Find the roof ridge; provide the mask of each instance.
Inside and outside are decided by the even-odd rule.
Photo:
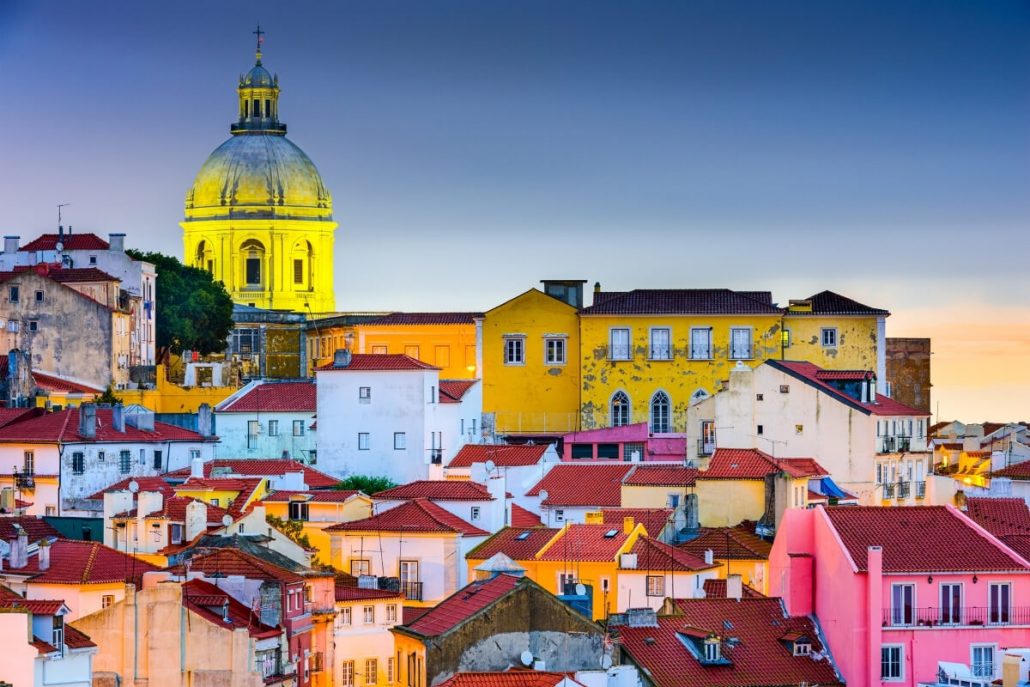
[[[99,542],[92,542],[91,550],[83,569],[81,580],[83,584],[87,583],[94,564],[99,553]]]

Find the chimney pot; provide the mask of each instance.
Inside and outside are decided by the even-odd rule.
[[[333,367],[336,368],[347,368],[351,363],[351,352],[347,349],[338,349],[334,352]]]
[[[84,438],[91,439],[96,438],[96,405],[93,403],[82,403],[79,409],[79,435]]]
[[[635,519],[631,516],[627,516],[623,518],[623,529],[625,534],[630,534],[633,530],[635,526]]]
[[[125,432],[125,423],[124,406],[120,403],[112,405],[112,427],[115,431],[123,433]]]
[[[710,565],[714,563],[714,552],[711,548],[704,551],[704,557],[705,563]]]
[[[124,243],[125,233],[109,233],[109,249],[113,252],[124,252]]]
[[[39,543],[38,552],[38,568],[41,570],[48,570],[50,566],[50,542],[45,539]]]
[[[18,251],[20,243],[20,236],[4,236],[4,248],[3,252],[6,254],[12,254]]]
[[[602,289],[601,288],[601,284],[598,280],[594,285],[594,293],[600,293]]]

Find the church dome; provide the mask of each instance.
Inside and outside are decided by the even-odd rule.
[[[272,75],[259,62],[244,76],[242,85],[246,87],[271,87],[275,84]]]

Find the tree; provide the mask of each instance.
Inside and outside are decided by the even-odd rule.
[[[129,250],[128,254],[134,259],[154,263],[157,273],[156,292],[156,344],[162,353],[168,351],[178,354],[185,350],[198,351],[201,355],[224,351],[233,326],[232,313],[233,303],[223,284],[214,280],[207,271],[183,265],[177,258],[158,253]]]
[[[112,405],[123,402],[114,394],[112,385],[109,384],[103,393],[94,399],[94,402],[98,404],[108,404]]]
[[[358,490],[369,495],[392,488],[398,485],[386,477],[380,476],[353,475],[346,478],[335,486],[334,489],[341,490]]]

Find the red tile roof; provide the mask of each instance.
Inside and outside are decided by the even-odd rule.
[[[453,500],[470,501],[493,500],[486,486],[478,483],[466,480],[418,480],[373,494],[372,498],[376,500],[391,500],[428,499],[434,501],[448,501]]]
[[[696,556],[683,549],[679,549],[649,537],[640,537],[633,546],[630,552],[637,555],[635,570],[647,571],[693,572],[715,568],[717,564],[707,564],[702,557]]]
[[[698,472],[696,468],[690,468],[677,465],[648,465],[642,464],[636,466],[635,470],[624,480],[623,484],[631,486],[659,486],[663,487],[686,486],[694,485]]]
[[[141,430],[126,423],[124,432],[115,431],[112,425],[112,410],[101,408],[96,409],[96,437],[90,440],[79,436],[79,407],[50,413],[34,418],[10,424],[0,429],[0,442],[37,443],[136,443],[189,442],[216,441],[214,437],[206,438],[195,432],[161,422],[154,422],[154,432]]]
[[[482,318],[484,313],[474,312],[394,312],[379,318],[357,325],[365,327],[412,325],[474,325],[474,318]]]
[[[237,397],[228,399],[217,407],[217,412],[223,413],[248,412],[295,412],[314,413],[316,409],[316,387],[314,381],[297,381],[281,382],[267,381],[256,385]]]
[[[103,393],[103,389],[80,383],[67,380],[57,376],[47,374],[37,371],[33,371],[32,376],[36,386],[40,389],[47,391],[68,393],[75,394],[91,394],[95,395]]]
[[[621,525],[595,524],[568,524],[552,544],[538,554],[537,560],[587,562],[604,562],[615,561],[616,554],[628,540],[630,535],[624,532]]]
[[[59,532],[40,516],[13,516],[9,517],[0,517],[0,541],[9,541],[17,536],[15,525],[19,525],[27,533],[29,543],[34,543],[46,538],[61,538]]]
[[[325,532],[371,531],[388,532],[450,532],[462,534],[466,536],[486,536],[487,532],[470,524],[438,506],[431,501],[423,499],[414,499],[366,519],[336,524],[324,529]]]
[[[706,598],[726,598],[727,592],[727,579],[706,579],[703,588],[706,594]],[[749,585],[742,584],[742,598],[762,598],[764,595]],[[681,601],[677,599],[677,604]]]
[[[1019,498],[966,498],[966,513],[969,518],[997,537],[1008,535],[1030,535],[1030,508],[1024,500]]]
[[[771,303],[771,295],[767,292],[739,292],[726,289],[674,289],[664,290],[636,289],[619,295],[609,294],[598,303],[595,296],[594,304],[582,310],[583,315],[634,314],[765,314],[780,315],[782,310]]]
[[[283,491],[281,490],[265,497],[262,501],[267,502],[279,503],[286,502],[293,500],[303,501],[311,503],[344,503],[360,493],[358,490],[343,490],[309,491],[305,492],[299,491]]]
[[[345,367],[336,367],[331,363],[318,367],[316,371],[331,371],[335,372],[356,371],[394,371],[417,370],[439,370],[440,368],[402,354],[352,354],[350,364]]]
[[[1011,534],[998,537],[1002,542],[1025,560],[1030,561],[1030,534]]]
[[[303,472],[305,484],[311,489],[329,488],[339,484],[340,480],[300,462],[287,459],[215,459],[204,464],[204,476],[210,477],[214,474],[223,476],[234,475],[245,477],[281,477],[288,473]],[[191,468],[184,468],[167,474],[177,477],[189,477]]]
[[[868,414],[880,416],[902,416],[925,417],[929,416],[928,412],[907,406],[881,394],[876,394],[876,403],[862,403],[860,399],[855,399],[836,388],[818,376],[823,370],[812,363],[800,361],[790,361],[768,360],[764,364],[769,365],[790,375],[812,386],[835,399]]]
[[[701,528],[698,536],[678,546],[703,560],[706,550],[712,550],[715,559],[728,560],[767,560],[771,551],[772,544],[762,539],[753,533],[739,527],[720,527],[716,528]]]
[[[846,506],[825,508],[825,513],[860,571],[867,570],[867,550],[869,546],[881,546],[883,550],[883,569],[884,573],[975,571],[1005,571],[1030,569],[1015,560],[988,535],[982,534],[959,513],[945,506],[891,507]]]
[[[560,683],[568,677],[573,683],[580,684],[564,673],[532,670],[511,670],[504,672],[457,672],[437,687],[554,687]]]
[[[441,380],[439,382],[438,401],[441,403],[460,403],[465,394],[479,381],[477,380]]]
[[[95,234],[88,233],[66,234],[62,237],[56,233],[47,233],[43,234],[18,249],[23,252],[46,251],[56,250],[56,242],[62,241],[64,250],[109,250],[110,246],[107,242]]]
[[[51,644],[40,639],[34,637],[31,643],[34,648],[36,648],[38,653],[42,655],[57,653],[59,650]]]
[[[539,496],[543,490],[549,495],[541,501],[543,505],[554,506],[617,507],[621,505],[621,482],[634,465],[625,463],[616,464],[590,463],[588,464],[560,464],[553,467],[546,476],[527,492],[527,496]]]
[[[0,584],[0,609],[5,609],[10,611],[17,610],[40,615],[56,615],[68,610],[64,600],[28,599],[8,588]]]
[[[182,584],[182,602],[185,607],[211,623],[228,630],[247,629],[251,637],[258,638],[275,637],[281,635],[281,630],[263,624],[257,614],[215,585],[200,579],[194,579]],[[223,609],[227,609],[227,613],[223,613]]]
[[[829,474],[812,458],[785,458],[777,459],[757,449],[739,449],[717,448],[705,471],[698,473],[698,479],[734,480],[732,479],[759,480],[764,479],[766,475],[783,472],[794,478],[823,476]]]
[[[41,264],[30,266],[17,266],[12,270],[16,273],[32,271],[59,283],[121,282],[120,279],[94,267],[78,268],[69,268],[58,265]]]
[[[673,509],[667,508],[655,508],[651,509],[641,508],[605,508],[601,510],[603,523],[607,525],[623,527],[625,517],[632,517],[635,523],[642,524],[649,537],[657,538],[663,531],[673,515]]]
[[[50,567],[42,572],[38,566],[38,555],[31,555],[25,568],[7,570],[8,574],[31,576],[31,583],[86,585],[138,580],[145,572],[158,571],[158,567],[99,543],[60,539],[52,543],[50,549]]]
[[[511,527],[518,528],[539,527],[543,524],[539,515],[514,503],[511,506]]]
[[[527,528],[513,526],[502,529],[467,554],[465,558],[473,560],[486,560],[501,552],[516,561],[533,559],[540,550],[560,531],[556,528],[537,527]]]
[[[192,497],[185,497],[171,496],[163,500],[162,508],[144,516],[150,518],[164,517],[171,522],[185,523],[187,506],[194,501],[202,503],[206,506],[206,516],[208,525],[216,525],[221,523],[224,516],[228,514],[227,510]],[[135,508],[112,516],[116,518],[136,518],[138,512]]]
[[[65,645],[70,649],[82,649],[98,646],[92,641],[90,637],[81,631],[69,625],[65,625],[64,632],[64,637]]]
[[[189,560],[188,571],[193,572],[201,572],[208,576],[216,574],[242,576],[249,579],[279,582],[287,584],[304,581],[303,577],[292,571],[281,568],[255,556],[235,548],[212,548],[210,549],[196,549],[194,554]],[[168,569],[175,574],[184,575],[188,568],[181,564]]]
[[[810,301],[812,305],[812,312],[798,311],[789,312],[790,316],[803,315],[813,316],[826,315],[853,315],[876,316],[889,316],[889,311],[868,306],[831,291],[827,290],[803,299]]]
[[[361,588],[357,586],[357,578],[350,576],[342,577],[338,576],[335,581],[335,600],[343,602],[350,601],[376,600],[387,599],[402,599],[404,595],[399,591],[392,591],[380,589],[373,589]]]
[[[519,579],[503,573],[487,580],[473,582],[453,594],[425,613],[412,623],[403,627],[406,631],[427,637],[433,637],[441,635],[460,625],[515,589],[519,584]]]
[[[1023,461],[1025,462],[1015,463],[992,473],[991,477],[1004,477],[1017,480],[1030,480],[1030,461]]]
[[[449,468],[459,468],[470,467],[475,463],[484,463],[489,460],[499,467],[514,467],[535,465],[539,463],[550,444],[518,444],[508,445],[486,444],[466,444],[458,452],[448,465]]]
[[[39,408],[0,408],[0,428],[4,427],[13,423],[28,419],[42,415],[45,411]],[[7,379],[7,375],[6,371],[8,358],[5,356],[0,355],[0,377]]]
[[[172,485],[161,476],[138,476],[136,477],[127,477],[101,490],[94,493],[86,498],[96,500],[102,500],[106,492],[124,491],[129,489],[129,484],[136,481],[140,492],[161,492],[166,498],[174,495],[174,489]]]
[[[741,600],[707,598],[677,600],[681,615],[659,617],[657,627],[638,627],[622,626],[618,628],[622,648],[649,677],[649,681],[662,687],[759,687],[806,684],[817,685],[843,685],[829,659],[816,660],[809,656],[794,656],[791,645],[784,640],[785,635],[793,634],[811,639],[813,652],[826,650],[811,619],[806,617],[788,618],[779,598],[745,598]],[[706,666],[684,644],[713,633],[722,639],[721,654],[728,661],[724,664]]]

